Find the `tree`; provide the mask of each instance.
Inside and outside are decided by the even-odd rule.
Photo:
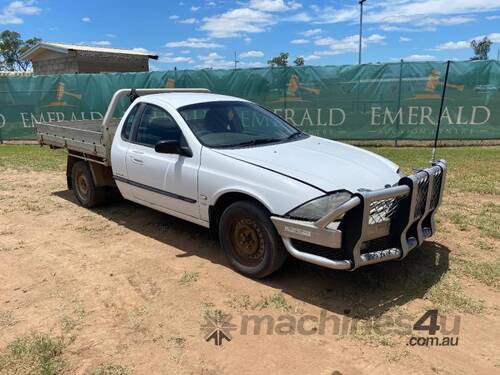
[[[475,55],[470,59],[473,60],[487,60],[488,58],[488,54],[491,48],[492,42],[486,37],[482,38],[484,39],[478,40],[473,40],[470,45],[473,50]]]
[[[42,41],[38,38],[32,38],[25,41],[22,40],[20,34],[14,31],[5,30],[0,35],[0,66],[4,65],[2,68],[10,71],[21,70],[26,71],[30,66],[30,61],[21,59],[21,55],[30,48]]]
[[[282,52],[278,55],[280,56],[273,57],[270,61],[269,59],[267,63],[268,63],[271,67],[278,66],[286,67],[288,65],[288,61],[289,53],[287,52]]]
[[[305,65],[305,61],[303,57],[299,56],[294,60],[294,64],[297,66],[303,66]]]

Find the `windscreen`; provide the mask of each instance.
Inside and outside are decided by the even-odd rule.
[[[178,111],[201,143],[208,147],[239,147],[278,142],[289,141],[305,135],[273,113],[262,108],[256,104],[238,101],[219,101],[202,103],[181,107]]]

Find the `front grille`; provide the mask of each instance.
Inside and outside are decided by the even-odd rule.
[[[414,219],[421,218],[424,213],[425,209],[426,201],[429,185],[429,178],[427,172],[421,171],[416,174],[417,180],[417,198],[416,202],[414,215]]]
[[[441,168],[437,168],[435,171],[434,176],[433,186],[431,199],[430,208],[432,209],[436,208],[437,205],[439,201],[441,185],[443,174]]]
[[[376,201],[370,203],[370,208],[369,223],[370,225],[375,224],[379,224],[385,221],[389,221],[392,216],[394,215],[398,208],[398,200],[395,198],[390,198]]]

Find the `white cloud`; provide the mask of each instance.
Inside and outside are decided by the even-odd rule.
[[[86,16],[87,17],[83,17],[81,20],[81,21],[86,23],[90,23],[92,22],[91,18]]]
[[[183,24],[195,24],[199,22],[196,18],[186,18],[188,19],[184,19],[176,21],[177,22]]]
[[[198,55],[198,59],[201,63],[195,67],[197,68],[225,68],[234,67],[234,61],[227,60],[222,56],[215,52],[212,52],[206,55]]]
[[[282,0],[250,0],[249,7],[255,9],[262,11],[269,12],[282,12],[291,10],[295,10],[301,8],[302,6],[301,4],[295,1],[290,1],[286,3]]]
[[[42,9],[36,6],[35,0],[28,0],[26,1],[13,1],[11,2],[3,8],[0,14],[0,24],[21,24],[25,21],[19,16],[28,15],[36,15],[40,13]]]
[[[319,56],[315,54],[310,54],[312,55],[305,56],[304,59],[306,62],[312,60],[316,60],[321,59],[321,56]]]
[[[487,16],[486,19],[489,20],[496,20],[500,19],[500,15],[494,15],[492,16]]]
[[[470,48],[470,42],[464,41],[456,41],[458,42],[448,41],[450,42],[443,43],[433,48],[433,50],[439,51],[444,50],[452,50]]]
[[[444,43],[438,45],[430,50],[436,51],[449,50],[466,49],[470,48],[470,44],[472,40],[477,40],[482,39],[486,37],[494,43],[500,43],[500,33],[492,33],[490,34],[477,36],[468,40],[455,41],[451,41]]]
[[[431,26],[419,27],[410,27],[398,26],[382,24],[379,29],[386,32],[432,32],[436,31],[436,28]]]
[[[418,21],[417,26],[423,26],[430,25],[434,26],[445,25],[455,25],[469,23],[475,21],[475,18],[471,17],[459,16],[454,16],[456,17],[436,18],[428,18]]]
[[[198,11],[200,8],[199,6],[191,6],[190,10],[194,12]]]
[[[148,49],[140,47],[139,47],[132,48],[133,51],[142,53],[147,54],[154,55],[155,53],[148,50]]]
[[[256,57],[256,58],[265,56],[263,55],[265,54],[261,51],[259,51],[252,50],[244,52],[239,55],[240,58],[247,58],[252,57],[252,58]]]
[[[315,40],[314,44],[322,46],[328,46],[329,50],[320,51],[314,52],[315,55],[322,56],[330,56],[348,53],[357,52],[359,49],[359,35],[351,35],[341,39],[337,39],[329,37],[321,38]],[[362,39],[362,45],[364,49],[370,44],[380,44],[384,43],[385,37],[381,35],[377,34],[373,34],[369,36]]]
[[[435,58],[437,57],[430,55],[426,55],[414,54],[409,56],[403,57],[404,62],[405,61],[429,61],[437,59]]]
[[[188,50],[181,50],[180,53],[183,54],[188,54],[192,51]]]
[[[322,33],[324,31],[320,28],[314,28],[316,29],[311,29],[307,30],[301,34],[307,37],[309,37],[317,35]]]
[[[290,41],[291,44],[305,44],[310,43],[310,41],[306,39],[295,39]]]
[[[308,22],[312,21],[312,17],[311,16],[304,12],[300,12],[286,17],[281,17],[280,19],[284,21],[293,22]]]
[[[319,24],[325,24],[356,21],[359,17],[359,6],[348,7],[341,9],[336,9],[332,7],[328,6],[324,8],[315,7],[316,11],[315,21],[312,23]]]
[[[180,18],[178,15],[172,15],[168,17],[170,18],[168,19],[172,20],[176,20]]]
[[[245,43],[249,43],[253,40],[249,37],[245,37],[244,40]]]
[[[169,42],[164,46],[171,48],[221,48],[224,46],[217,43],[211,42],[209,38],[189,38],[183,41],[173,42]]]
[[[116,38],[118,36],[115,34],[109,33],[105,35],[107,36],[106,37],[112,38]]]
[[[409,42],[413,39],[406,37],[400,37],[399,40],[399,42],[403,43],[408,42]]]
[[[500,43],[500,33],[490,33],[492,34],[476,36],[476,37],[472,39],[481,39],[485,37],[486,36],[491,42],[496,43]]]
[[[89,42],[90,45],[106,47],[104,46],[110,46],[111,44],[111,42],[106,40],[102,40],[100,41],[95,41]]]
[[[381,43],[386,39],[385,36],[383,36],[379,34],[373,34],[366,38],[363,38],[364,41],[374,43]]]
[[[470,18],[470,14],[500,9],[500,4],[498,1],[482,0],[456,0],[452,1],[446,0],[391,0],[385,2],[378,7],[374,7],[366,13],[366,22],[405,23],[418,21],[424,22],[431,17],[446,22],[446,18],[441,16],[466,15],[462,20],[468,22],[467,18]],[[454,21],[460,23],[459,16]]]
[[[194,60],[190,57],[182,56],[175,56],[170,53],[166,53],[168,54],[161,55],[158,60],[159,62],[164,63],[171,64],[180,63],[184,63],[193,64]]]
[[[214,16],[203,18],[204,24],[199,28],[203,31],[208,32],[209,36],[218,38],[237,37],[247,33],[257,33],[265,31],[266,28],[276,23],[271,14],[261,11],[248,8],[239,8]]]
[[[300,3],[293,0],[289,1],[279,0],[251,0],[238,8],[231,9],[219,14],[203,18],[203,23],[199,30],[207,32],[210,37],[220,38],[239,37],[243,37],[250,33],[259,33],[268,30],[270,26],[275,24],[280,21],[310,22],[311,18],[307,13],[299,13],[292,15],[283,15],[282,13],[296,10],[302,7]],[[280,14],[279,18],[276,14]]]
[[[494,11],[500,9],[500,2],[497,0],[456,0],[452,1],[446,0],[387,0],[383,2],[366,2],[365,7],[364,22],[369,23],[398,24],[410,24],[414,27],[416,26],[435,25],[439,26],[444,25],[454,25],[473,21],[472,15],[489,11]],[[315,23],[332,23],[349,22],[354,23],[358,22],[359,16],[359,4],[354,5],[341,8],[337,8],[330,6],[323,7],[313,6],[311,7],[315,13]]]
[[[206,55],[200,55],[197,57],[201,64],[196,65],[195,68],[199,68],[201,69],[206,68],[225,69],[230,68],[234,68],[234,60],[228,60],[224,57],[215,52],[212,52]],[[257,62],[239,62],[237,66],[240,68],[260,67],[265,65],[261,62]]]

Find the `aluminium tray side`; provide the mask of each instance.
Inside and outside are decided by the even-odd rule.
[[[66,148],[71,151],[75,151],[100,157],[106,159],[109,154],[107,148],[111,145],[104,145],[103,140],[102,124],[101,120],[89,120],[87,121],[72,121],[49,123],[42,123],[36,124],[36,128],[38,139],[40,143],[60,148]],[[110,125],[111,139],[115,131],[120,119],[114,119]]]

